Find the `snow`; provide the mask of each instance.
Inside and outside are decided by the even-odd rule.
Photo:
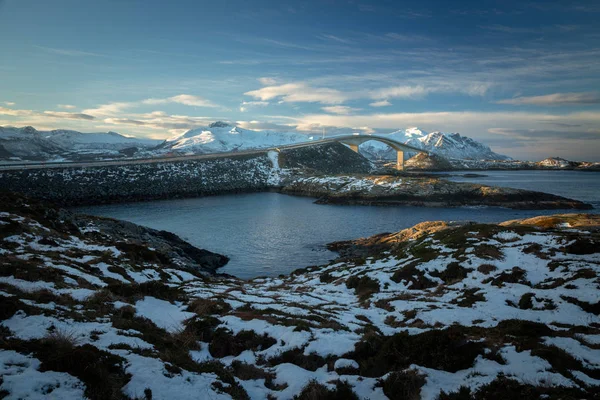
[[[2,276],[0,279],[0,283],[4,283],[15,287],[22,291],[27,292],[33,292],[45,289],[50,290],[54,289],[55,286],[53,282],[35,281],[36,282],[28,281],[16,278],[14,276],[10,276],[6,277]]]
[[[171,376],[165,368],[163,362],[157,359],[149,358],[133,354],[125,354],[128,361],[126,371],[133,376],[122,391],[131,398],[144,398],[144,390],[151,389],[153,398],[158,399],[162,399],[195,400],[204,398],[217,400],[222,399],[224,400],[232,398],[228,395],[218,393],[212,389],[212,385],[217,379],[216,375],[208,373],[198,374],[189,372],[184,370],[179,374]]]
[[[457,133],[449,133],[435,132],[429,133],[415,127],[400,130],[387,134],[377,134],[381,136],[404,143],[413,147],[437,154],[443,157],[451,159],[502,160],[507,160],[511,158],[495,153],[487,146],[470,138],[461,135]],[[375,141],[364,142],[360,147],[361,152],[373,159],[396,159],[396,151],[383,143]]]
[[[12,127],[0,127],[0,140],[3,146],[9,154],[8,160],[16,156],[22,158],[43,157],[49,161],[68,161],[73,155],[92,154],[102,154],[108,156],[120,156],[119,151],[128,148],[136,147],[149,149],[161,143],[161,140],[127,137],[114,132],[84,133],[68,130],[39,131],[31,127],[16,128]]]
[[[186,153],[197,153],[195,154],[227,152],[250,149],[267,148],[290,144],[305,142],[311,140],[308,135],[296,132],[256,131],[241,128],[222,123],[217,123],[207,127],[193,129],[176,138],[167,141],[164,145],[163,151],[174,151]]]
[[[459,249],[443,244],[437,236],[425,238],[423,243],[436,252],[436,259],[421,263],[409,252],[386,251],[355,263],[349,259],[296,275],[246,281],[216,276],[209,279],[199,279],[173,265],[164,271],[170,275],[169,284],[181,288],[190,298],[221,299],[238,310],[210,316],[218,320],[216,329],[225,328],[236,334],[246,329],[275,339],[276,343],[265,349],[246,349],[239,354],[216,359],[210,354],[208,342],[196,342],[200,346],[189,352],[190,358],[199,363],[214,360],[227,366],[236,360],[253,365],[274,376],[274,383],[288,385],[282,391],[273,391],[265,386],[264,379],[239,381],[252,398],[261,399],[271,395],[280,399],[293,399],[311,379],[332,388],[338,379],[349,383],[359,398],[385,399],[378,379],[345,374],[344,369],[360,369],[359,362],[348,358],[367,329],[387,335],[403,332],[413,335],[432,329],[443,329],[454,324],[492,328],[502,321],[515,318],[547,324],[551,331],[539,343],[566,351],[588,368],[562,375],[545,359],[517,349],[509,338],[497,343],[504,364],[479,356],[468,368],[453,373],[412,364],[409,368],[425,376],[426,383],[421,392],[423,399],[435,399],[441,390],[451,392],[466,384],[474,391],[502,375],[524,383],[545,386],[579,386],[591,392],[600,383],[591,370],[600,370],[600,336],[595,328],[600,322],[600,317],[564,299],[566,295],[590,303],[598,302],[597,275],[600,258],[597,254],[579,255],[557,252],[551,257],[562,265],[552,270],[548,260],[523,250],[533,243],[540,244],[543,253],[560,248],[573,239],[558,232],[539,231],[518,235],[509,227],[497,234],[484,238],[474,226],[465,237],[465,244]],[[77,345],[89,344],[125,358],[124,366],[131,379],[123,390],[131,398],[143,398],[145,388],[152,390],[154,398],[230,398],[212,385],[221,380],[213,373],[175,372],[168,364],[161,348],[153,346],[152,336],[133,330],[115,329],[109,311],[96,310],[95,303],[82,302],[95,290],[86,289],[88,282],[98,289],[107,283],[102,280],[114,276],[131,283],[161,278],[155,265],[113,265],[124,268],[126,276],[109,272],[110,262],[89,266],[95,260],[85,255],[76,257],[51,256],[52,249],[68,249],[82,244],[86,250],[104,249],[116,254],[111,246],[97,246],[90,240],[61,239],[59,246],[39,246],[39,259],[21,249],[40,239],[34,235],[22,234],[8,239],[22,246],[14,251],[15,256],[39,262],[38,268],[46,268],[57,275],[54,282],[32,282],[10,276],[0,277],[4,297],[19,290],[26,292],[14,297],[29,306],[0,323],[16,340],[44,339],[51,331],[71,336]],[[39,361],[23,355],[9,355],[28,359],[26,368],[21,361],[3,363],[5,352],[0,351],[0,374],[13,377],[4,380],[3,386],[21,384],[23,389],[13,388],[9,398],[42,398],[37,381],[60,382],[60,390],[72,390],[82,397],[78,381],[71,376],[38,371]],[[170,333],[177,333],[183,329],[186,319],[196,315],[186,311],[186,304],[148,296],[134,302],[136,315],[147,318]],[[326,359],[315,372],[291,364],[277,364],[274,358],[290,349],[305,355],[316,354]],[[410,283],[392,281],[393,274],[409,264],[440,286],[427,289],[414,289]],[[365,301],[344,283],[349,276],[366,276],[379,282],[380,290]],[[72,296],[78,304],[65,306],[58,301],[39,304],[26,294],[41,288]],[[434,274],[443,271],[454,261],[471,270],[464,279],[446,284]],[[494,284],[490,280],[515,267],[523,268],[527,282]],[[504,258],[493,261],[477,257],[477,245],[496,246]],[[465,308],[456,303],[472,288],[485,298]],[[520,299],[525,293],[532,293],[533,309],[518,309]],[[130,305],[127,298],[113,297],[106,300],[117,309]],[[487,274],[476,270],[482,263],[493,263],[497,269]],[[349,184],[343,176],[323,180],[323,184]],[[353,183],[357,188],[379,186],[379,181]],[[327,283],[319,278],[325,271],[337,279]],[[16,376],[34,380],[35,384],[28,387]],[[127,345],[135,350],[125,350],[115,344]],[[274,163],[276,152],[268,157]],[[560,324],[573,325],[571,330]]]
[[[335,361],[334,368],[336,370],[344,368],[350,368],[359,369],[359,364],[354,360],[341,358]]]
[[[545,344],[555,346],[565,351],[578,360],[582,362],[585,367],[595,369],[600,369],[600,350],[588,348],[589,347],[583,345],[578,341],[574,339],[566,337],[543,337]]]
[[[307,355],[315,353],[324,357],[331,355],[335,355],[340,356],[346,353],[353,351],[356,343],[360,340],[360,336],[354,332],[336,331],[329,329],[324,329],[322,330],[313,330],[314,338],[304,350],[304,354]]]
[[[167,301],[148,296],[147,296],[142,300],[135,302],[136,314],[149,319],[159,327],[164,329],[172,333],[183,329],[183,321],[190,318],[196,314],[183,311],[184,306],[172,304]]]
[[[39,369],[41,364],[39,360],[30,356],[23,355],[11,350],[0,350],[0,382],[2,382],[0,390],[6,390],[9,394],[4,398],[8,400],[42,400],[51,398],[69,400],[69,399],[78,400],[85,398],[84,394],[85,386],[80,380],[68,374],[60,372],[48,371],[40,372]]]
[[[436,400],[441,390],[448,393],[457,391],[462,386],[466,386],[474,390],[494,380],[497,375],[501,374],[526,384],[573,387],[577,385],[558,373],[551,372],[552,367],[546,360],[531,355],[530,351],[517,352],[515,346],[507,346],[501,349],[500,354],[505,361],[505,365],[478,357],[473,367],[453,373],[413,365],[410,367],[427,375],[426,383],[421,390],[421,400]]]

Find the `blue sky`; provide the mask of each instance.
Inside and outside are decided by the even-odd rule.
[[[246,128],[287,130],[341,132],[388,132],[416,125],[427,131],[459,132],[489,144],[494,150],[519,158],[537,159],[558,155],[579,160],[600,160],[600,3],[596,1],[313,1],[160,1],[0,0],[0,125],[33,126],[39,129],[66,128],[87,131],[115,131],[130,135],[165,138],[216,120],[227,120]]]

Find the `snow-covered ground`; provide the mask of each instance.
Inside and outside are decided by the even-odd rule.
[[[450,226],[443,222],[424,223],[395,234],[348,243],[339,247],[345,256],[324,267],[313,267],[285,276],[244,281],[230,277],[211,277],[182,268],[154,249],[116,244],[90,221],[74,226],[67,215],[42,212],[38,203],[0,213],[0,256],[0,393],[10,398],[98,398],[121,395],[131,398],[176,399],[216,398],[292,399],[313,384],[326,391],[351,391],[360,399],[385,399],[407,389],[414,398],[436,399],[442,392],[490,390],[495,385],[553,396],[559,393],[575,398],[587,398],[600,389],[600,338],[599,294],[600,258],[599,217],[578,215],[545,217],[502,225],[472,225]]]

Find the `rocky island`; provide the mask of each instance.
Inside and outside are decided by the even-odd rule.
[[[591,205],[579,201],[545,193],[519,189],[505,188],[478,184],[454,182],[434,177],[375,175],[341,175],[337,176],[315,176],[299,177],[283,183],[281,193],[314,197],[318,198],[317,202],[324,204],[352,204],[385,206],[402,205],[444,207],[469,206],[496,206],[517,209],[592,209]]]

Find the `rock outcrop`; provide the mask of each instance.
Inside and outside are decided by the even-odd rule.
[[[579,201],[545,193],[518,189],[495,187],[469,183],[458,183],[436,178],[397,176],[345,176],[305,177],[296,178],[286,183],[281,190],[284,193],[318,198],[317,203],[328,204],[398,205],[409,205],[443,207],[483,205],[505,207],[517,209],[592,209],[591,205]]]

